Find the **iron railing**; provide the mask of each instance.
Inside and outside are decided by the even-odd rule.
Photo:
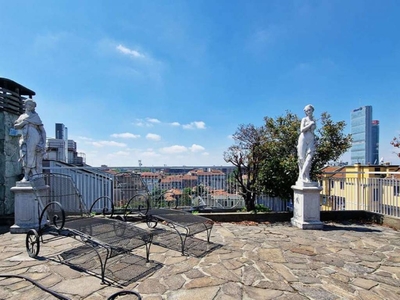
[[[339,178],[326,178],[321,181],[323,189],[321,193],[321,210],[362,210],[400,218],[400,172],[367,172],[363,173],[342,174]],[[355,178],[345,178],[350,176]]]
[[[342,174],[341,178],[329,177],[321,179],[320,183],[322,187],[321,196],[321,210],[363,210],[395,217],[400,217],[400,172],[378,173],[362,173]],[[240,189],[238,184],[232,181],[229,173],[225,173],[224,177],[211,175],[204,175],[196,182],[191,182],[190,187],[176,180],[160,180],[167,178],[168,174],[163,173],[161,178],[156,176],[143,178],[151,194],[157,191],[172,191],[168,195],[173,198],[166,199],[166,201],[173,201],[178,198],[180,205],[191,207],[203,207],[218,209],[225,209],[240,210],[245,207],[244,199],[240,194]],[[52,162],[49,167],[43,168],[48,172],[67,174],[72,177],[81,193],[86,205],[90,207],[93,200],[103,195],[111,197],[116,205],[123,205],[128,200],[121,191],[120,180],[115,177],[120,175],[108,171],[112,168],[80,167],[66,167],[63,163]],[[264,195],[257,195],[256,204],[261,204],[273,211],[285,211],[293,209],[292,202]],[[194,191],[198,188],[197,192],[193,192],[189,197],[185,196],[185,189],[189,187]],[[356,178],[345,178],[352,176]],[[176,173],[172,176],[180,175]],[[98,207],[93,209],[102,209]]]
[[[67,167],[64,163],[60,163],[55,161],[51,161],[49,167],[43,167],[43,172],[57,173],[67,175],[71,177],[85,202],[86,207],[91,207],[96,199],[102,196],[107,196],[112,198],[113,192],[113,175],[107,173],[103,171],[99,168]],[[99,203],[92,209],[96,211],[101,211],[103,206]]]

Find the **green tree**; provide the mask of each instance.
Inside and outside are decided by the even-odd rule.
[[[301,119],[287,110],[286,115],[275,118],[264,117],[265,125],[259,128],[252,125],[240,125],[233,137],[236,143],[224,153],[224,159],[238,168],[235,177],[242,189],[242,192],[245,196],[247,210],[254,210],[254,201],[257,195],[262,193],[284,199],[292,199],[293,191],[291,187],[296,181],[298,177],[297,146]],[[310,176],[313,180],[317,179],[320,169],[330,161],[335,161],[351,147],[351,136],[342,133],[346,125],[344,121],[334,122],[329,114],[322,112],[316,132],[316,152],[313,159],[313,165]]]
[[[191,196],[193,193],[191,188],[189,187],[187,187],[183,189],[181,199],[181,205],[186,206],[192,205],[191,204]]]
[[[241,124],[233,135],[233,137],[235,144],[229,147],[227,151],[224,152],[224,159],[225,161],[233,164],[238,169],[233,174],[233,175],[238,183],[240,190],[240,194],[244,197],[247,210],[250,211],[255,209],[255,200],[258,193],[256,182],[262,160],[262,147],[264,136],[262,127],[259,128],[251,124],[245,125]]]
[[[285,115],[274,119],[265,116],[265,133],[266,137],[264,147],[264,160],[259,174],[257,183],[262,191],[266,194],[288,200],[292,198],[293,194],[292,186],[297,181],[298,175],[298,166],[297,147],[300,124],[301,120],[295,115],[287,111]],[[320,124],[315,133],[316,148],[316,152],[313,158],[313,162],[310,176],[312,180],[316,181],[321,169],[330,161],[335,161],[351,147],[351,136],[342,133],[346,125],[344,121],[334,122],[329,114],[324,112],[319,120]]]
[[[313,161],[313,165],[311,177],[316,180],[322,169],[328,162],[333,161],[337,161],[351,146],[352,139],[350,134],[346,136],[343,132],[347,124],[343,121],[336,122],[332,121],[330,114],[323,112],[320,119],[321,127],[317,128],[316,141],[317,145],[315,157]]]
[[[263,118],[265,122],[264,129],[265,138],[263,146],[263,159],[259,173],[257,177],[257,184],[260,190],[265,194],[283,199],[288,199],[292,198],[292,191],[291,187],[296,181],[298,176],[297,155],[297,143],[300,125],[301,120],[294,114],[286,111],[286,115],[280,116],[275,119],[268,117]]]

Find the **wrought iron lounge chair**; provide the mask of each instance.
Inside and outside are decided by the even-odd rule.
[[[64,263],[74,264],[84,261],[91,265],[96,257],[100,262],[100,270],[102,282],[105,283],[106,269],[108,273],[108,264],[115,263],[129,265],[133,260],[129,258],[133,255],[130,251],[145,245],[146,253],[146,262],[149,262],[149,253],[153,234],[147,230],[120,220],[109,218],[113,215],[114,207],[110,197],[98,197],[92,204],[88,211],[71,177],[62,174],[46,173],[34,176],[30,181],[35,194],[39,209],[39,230],[31,229],[26,235],[26,246],[29,256],[36,257],[40,250],[40,244],[44,242],[43,236],[47,234],[55,236],[71,237],[83,243],[80,247],[69,249],[59,255]],[[124,279],[135,278],[135,265],[124,270],[125,274]],[[93,207],[99,207],[99,203],[103,204],[102,216],[96,216],[93,211]]]
[[[154,228],[160,223],[173,229],[179,236],[181,244],[181,251],[183,255],[188,254],[186,247],[186,242],[187,238],[202,232],[206,232],[207,236],[207,242],[210,243],[210,237],[212,228],[214,223],[211,219],[201,216],[193,214],[189,212],[181,209],[175,200],[175,205],[171,202],[165,201],[165,193],[157,195],[155,194],[151,195],[146,185],[139,174],[135,173],[123,173],[116,177],[116,184],[120,187],[113,190],[120,195],[121,203],[125,198],[127,203],[122,203],[124,208],[123,212],[123,216],[125,220],[129,217],[133,217],[138,216],[147,223],[150,228]],[[162,239],[162,234],[158,238]]]

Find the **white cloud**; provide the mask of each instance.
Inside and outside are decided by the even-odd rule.
[[[182,126],[184,127],[182,128],[187,129],[205,129],[206,127],[204,122],[202,121],[195,121],[188,124]]]
[[[161,136],[156,134],[150,133],[146,135],[146,139],[149,140],[155,141],[159,141],[161,140]]]
[[[133,123],[135,126],[144,127],[153,127],[155,123],[156,124],[160,123],[162,122],[157,119],[153,118],[146,118],[146,120],[140,119],[135,119],[137,120]]]
[[[147,121],[151,123],[161,123],[161,121],[157,120],[159,119],[151,118],[146,118]]]
[[[170,125],[175,126],[180,126],[180,123],[178,122],[173,122],[171,123],[170,124]]]
[[[132,124],[139,127],[142,127],[146,125],[143,121],[144,120],[138,119]]]
[[[113,141],[95,141],[90,143],[96,147],[112,146],[115,147],[124,147],[128,146],[126,144]]]
[[[111,135],[111,137],[117,138],[132,139],[140,138],[140,135],[136,135],[131,133],[125,132],[127,133],[121,133],[117,134],[117,133]]]
[[[136,45],[131,47],[128,47],[119,41],[105,38],[98,41],[96,51],[99,56],[109,58],[110,65],[108,69],[109,76],[123,76],[141,82],[151,80],[153,84],[163,84],[163,77],[162,75],[165,69],[169,66],[154,57],[141,46],[143,45]],[[124,61],[122,64],[121,61],[118,57],[122,57]]]
[[[177,154],[187,152],[188,150],[185,146],[175,145],[173,146],[161,148],[159,151],[162,153],[169,154]]]
[[[199,145],[195,144],[193,144],[189,149],[191,150],[189,151],[196,152],[200,152],[205,150],[205,148]]]
[[[123,54],[136,58],[145,58],[145,55],[136,50],[130,49],[120,44],[116,47],[117,50]]]

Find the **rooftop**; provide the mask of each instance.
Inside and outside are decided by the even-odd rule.
[[[14,92],[18,89],[20,95],[34,96],[35,94],[35,92],[16,82],[12,80],[5,78],[0,77],[0,87],[1,87],[5,88]]]
[[[150,258],[154,263],[160,264],[160,268],[123,288],[138,291],[144,299],[208,300],[215,299],[383,299],[400,299],[400,232],[390,228],[373,224],[350,224],[326,222],[323,230],[302,230],[285,223],[247,223],[217,223],[212,231],[211,244],[205,244],[193,237],[189,240],[191,256],[182,256],[171,243],[171,247],[152,246]],[[21,274],[35,280],[44,286],[72,299],[104,299],[122,289],[113,285],[102,285],[100,279],[94,276],[59,263],[56,255],[70,248],[80,244],[70,238],[63,238],[41,245],[40,259],[30,259],[25,250],[25,235],[5,233],[0,235],[0,274]],[[18,278],[0,278],[0,299],[42,299],[50,296],[30,283]],[[135,254],[143,257],[144,249],[140,249]],[[131,271],[135,270],[135,265],[131,265]]]

